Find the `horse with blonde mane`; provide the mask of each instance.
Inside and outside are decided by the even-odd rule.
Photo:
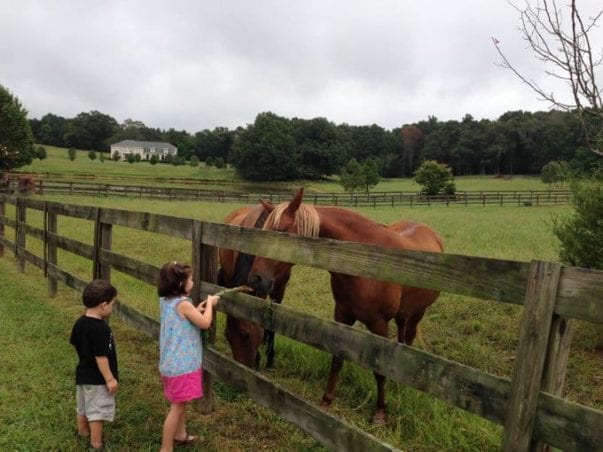
[[[260,356],[258,349],[262,343],[266,343],[266,368],[270,369],[274,367],[274,331],[265,330],[259,325],[253,322],[235,317],[229,314],[226,323],[225,335],[231,348],[233,359],[246,366],[258,370],[260,366]],[[220,248],[219,253],[220,269],[218,273],[218,284],[224,287],[232,288],[247,284],[248,275],[255,256],[233,250]],[[269,211],[273,208],[272,204],[263,201],[263,204],[242,207],[230,213],[225,219],[225,223],[250,228],[262,228]],[[250,293],[263,298],[270,297],[271,301],[281,303],[284,296],[286,286],[290,276],[290,272],[284,272],[274,283],[271,290],[261,294]]]
[[[377,223],[353,211],[337,207],[316,206],[302,203],[303,187],[290,202],[275,206],[261,201],[266,211],[270,212],[262,229],[313,237],[319,237],[415,251],[443,252],[443,242],[439,235],[428,226],[417,222],[402,221],[386,226]],[[397,325],[399,342],[411,345],[416,337],[418,325],[428,307],[440,296],[438,291],[379,281],[362,277],[330,272],[332,293],[335,301],[334,320],[351,326],[359,320],[373,333],[383,337],[388,337],[388,324],[393,318]],[[290,274],[292,264],[256,256],[249,272],[248,283],[259,295],[273,290],[275,282]],[[338,374],[343,364],[343,359],[333,355],[326,389],[321,402],[322,407],[329,407],[334,399]],[[374,373],[377,386],[377,398],[373,421],[377,423],[385,423],[386,413],[384,376]]]

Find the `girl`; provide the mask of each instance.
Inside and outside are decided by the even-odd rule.
[[[187,402],[202,397],[202,349],[200,329],[207,329],[212,324],[213,308],[219,301],[219,297],[211,295],[196,307],[192,303],[190,295],[193,286],[191,265],[174,262],[164,264],[159,273],[158,292],[160,299],[160,362],[159,367],[162,378],[165,396],[171,405],[163,425],[161,452],[172,451],[174,446],[187,445],[199,440],[198,436],[189,435],[186,428],[186,410]]]

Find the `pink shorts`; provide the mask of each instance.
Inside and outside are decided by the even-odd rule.
[[[186,402],[203,397],[202,382],[202,370],[200,369],[189,373],[173,377],[161,376],[163,384],[165,398],[170,402],[177,403]]]

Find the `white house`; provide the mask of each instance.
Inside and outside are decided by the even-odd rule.
[[[111,155],[113,156],[115,152],[119,153],[121,159],[125,159],[126,155],[131,154],[136,155],[140,155],[141,160],[149,160],[155,154],[160,160],[164,160],[166,156],[170,155],[175,157],[177,154],[177,148],[170,143],[160,142],[154,142],[130,140],[124,140],[111,145]]]

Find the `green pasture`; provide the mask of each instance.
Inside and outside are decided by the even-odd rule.
[[[399,448],[418,451],[445,450],[483,451],[499,449],[501,428],[490,422],[443,404],[424,394],[391,382],[387,386],[389,421],[386,426],[372,426],[369,421],[375,401],[375,386],[372,373],[348,363],[341,373],[333,412]],[[558,242],[550,230],[553,217],[570,213],[569,207],[459,206],[452,207],[390,208],[386,207],[356,209],[375,220],[386,223],[401,219],[412,219],[428,223],[442,235],[448,253],[527,261],[534,259],[557,261]],[[422,324],[425,348],[440,355],[494,374],[509,377],[512,371],[521,313],[521,307],[442,293],[440,298],[427,312]],[[120,420],[112,429],[124,444],[155,444],[163,412],[157,382],[146,374],[156,374],[156,344],[149,344],[146,338],[115,321],[118,342],[126,355],[122,371],[124,375]],[[218,398],[222,406],[214,416],[195,418],[192,424],[215,438],[225,429],[229,432],[240,431],[240,441],[220,437],[220,450],[247,450],[266,447],[276,450],[308,450],[317,447],[314,442],[256,406],[244,396],[219,385]],[[572,400],[599,408],[603,407],[603,368],[600,357],[603,334],[592,324],[579,321],[568,368],[564,394]],[[328,374],[330,359],[326,354],[277,335],[276,371],[270,374],[275,381],[311,401],[319,402]],[[65,324],[52,333],[40,330],[37,334],[54,337],[48,346],[66,347],[67,325],[77,314],[77,294],[63,288],[57,300],[47,301],[42,273],[29,266],[26,275],[15,274],[13,257],[0,258],[1,278],[10,281],[9,299],[20,307],[20,286],[35,294],[26,298],[44,306],[36,309],[50,309]],[[202,202],[172,202],[151,200],[66,197],[46,197],[54,201],[150,212],[221,222],[225,215],[239,205]],[[190,243],[170,237],[118,227],[113,227],[113,250],[158,266],[169,260],[190,260]],[[318,316],[331,318],[334,306],[330,292],[328,272],[299,266],[294,269],[284,302],[288,306]],[[123,301],[154,318],[158,317],[157,296],[153,287],[114,271],[113,280]],[[92,222],[59,217],[58,233],[92,244],[93,228]],[[83,279],[90,279],[92,263],[59,249],[59,265]],[[22,409],[0,407],[0,425],[7,416],[25,424],[40,400],[22,400]],[[2,360],[24,376],[37,366],[34,357],[29,365],[18,362],[19,353],[2,350]],[[215,418],[230,409],[244,414],[241,424],[213,423]],[[220,315],[217,349],[230,353],[223,335],[224,316]],[[72,361],[66,349],[61,357],[62,379],[68,378]],[[50,391],[71,399],[69,382]],[[41,242],[28,238],[27,248],[42,256]],[[27,221],[42,226],[42,216],[29,208]],[[63,415],[61,426],[66,439],[70,431],[67,416]],[[42,425],[38,431],[52,439],[52,429]],[[19,394],[3,383],[9,397],[19,399]],[[4,444],[0,434],[0,446],[19,440],[12,436]],[[4,342],[7,329],[2,327],[0,337]],[[258,421],[268,429],[258,433]],[[70,400],[63,401],[64,411],[68,411]],[[13,206],[7,206],[8,215],[14,216]],[[7,235],[14,234],[14,229],[6,228]]]
[[[303,185],[308,192],[343,192],[343,188],[337,181],[337,177],[319,181],[310,181],[259,183],[248,183],[238,178],[232,168],[222,169],[208,167],[202,162],[196,168],[189,165],[176,166],[168,164],[151,165],[147,162],[131,163],[124,161],[114,162],[108,158],[109,154],[105,152],[105,159],[102,163],[97,152],[97,159],[93,161],[88,158],[88,151],[77,151],[77,158],[73,161],[69,160],[66,148],[45,146],[48,155],[47,159],[41,161],[36,159],[30,165],[19,168],[17,172],[28,172],[37,173],[44,177],[59,178],[66,181],[86,179],[90,182],[153,186],[188,187],[222,190],[257,192],[274,192],[293,191]],[[465,176],[455,178],[457,191],[547,190],[549,186],[541,182],[539,177],[529,176],[515,176],[495,177],[491,176]],[[382,179],[378,185],[371,189],[372,192],[391,191],[417,192],[421,187],[410,178],[404,179]]]

